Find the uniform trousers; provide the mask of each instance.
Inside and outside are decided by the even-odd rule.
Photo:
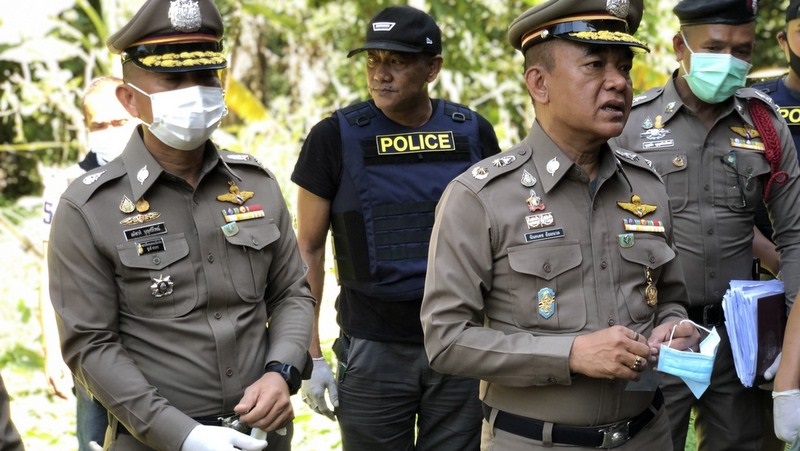
[[[736,373],[729,338],[725,326],[716,326],[721,340],[714,362],[710,386],[698,400],[681,379],[667,374],[662,375],[661,387],[664,395],[671,428],[674,451],[684,451],[691,411],[695,412],[695,430],[698,450],[705,451],[761,451],[764,432],[762,423],[764,392],[757,388],[747,388],[742,385]]]
[[[349,357],[345,374],[338,384],[339,406],[336,412],[341,430],[343,451],[475,451],[479,449],[482,412],[478,396],[479,381],[473,379],[442,374],[430,369],[423,344],[381,342],[356,338],[351,338]]]
[[[78,451],[90,451],[89,442],[93,441],[99,444],[103,443],[104,437],[108,422],[107,412],[105,408],[90,395],[80,383],[74,382],[74,390],[76,398],[76,434],[78,441]]]
[[[139,441],[128,433],[121,433],[116,429],[122,427],[115,418],[109,416],[109,424],[107,430],[106,428],[104,451],[153,451],[153,449]],[[293,424],[291,423],[286,426],[287,433],[283,436],[271,431],[267,435],[268,446],[264,451],[290,451],[293,434]]]
[[[596,448],[589,448],[553,443],[546,445],[541,441],[524,437],[496,428],[489,421],[483,421],[481,451],[522,451],[559,449],[580,450],[596,450]],[[620,446],[613,449],[623,451],[668,451],[672,449],[669,437],[669,422],[663,405],[654,418],[635,436]]]

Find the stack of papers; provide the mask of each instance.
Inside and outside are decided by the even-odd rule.
[[[756,280],[731,280],[729,288],[723,298],[722,304],[725,317],[725,322],[731,345],[737,375],[744,386],[749,387],[753,386],[757,373],[759,353],[763,354],[769,352],[771,356],[762,355],[762,358],[771,358],[772,362],[780,350],[780,342],[782,335],[777,339],[775,330],[765,330],[759,331],[759,325],[770,318],[759,319],[759,300],[774,295],[782,295],[770,300],[778,302],[777,308],[785,311],[783,299],[784,287],[783,282],[779,280],[760,281]],[[770,334],[773,344],[767,349],[759,349],[759,335]]]

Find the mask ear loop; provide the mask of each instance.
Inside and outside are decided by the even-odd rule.
[[[671,331],[669,341],[666,347],[670,347],[677,326],[685,322],[689,322],[691,323],[697,328],[704,330],[710,334],[712,330],[710,330],[705,327],[701,326],[689,319],[683,319],[685,320],[681,320],[678,324],[674,325]],[[689,350],[691,351],[691,347]]]

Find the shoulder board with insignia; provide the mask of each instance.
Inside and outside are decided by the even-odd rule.
[[[64,193],[63,196],[69,199],[79,205],[84,205],[100,187],[107,183],[122,177],[126,174],[122,159],[116,159],[111,162],[87,172],[75,178]]]
[[[251,155],[243,153],[224,150],[219,149],[219,154],[226,163],[230,165],[245,165],[259,168],[274,178],[273,174],[261,164],[257,158]]]
[[[661,180],[660,176],[652,166],[652,162],[641,155],[629,150],[620,148],[614,148],[614,154],[618,157],[618,161],[623,162],[629,165],[644,169],[654,174]]]
[[[514,170],[519,167],[532,157],[532,152],[521,144],[517,145],[506,151],[480,161],[474,164],[466,171],[458,176],[458,180],[465,184],[475,192],[479,191],[493,180],[501,176]],[[521,149],[527,149],[522,155],[517,151]]]
[[[778,105],[774,103],[773,99],[763,91],[749,87],[738,89],[735,93],[736,97],[744,99],[758,99],[767,104],[773,111],[776,115],[780,115]]]
[[[635,107],[639,105],[645,104],[659,97],[663,92],[663,87],[657,87],[649,90],[641,94],[634,96],[632,103],[632,106]]]

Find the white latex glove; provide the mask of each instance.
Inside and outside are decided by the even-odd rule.
[[[88,445],[89,449],[92,451],[103,451],[103,449],[101,445],[94,441],[90,441]]]
[[[301,399],[314,411],[325,416],[335,421],[334,408],[338,407],[338,390],[334,376],[328,364],[323,357],[319,358],[313,358],[313,368],[310,380],[302,380],[301,389]],[[325,397],[326,389],[333,408],[329,407]]]
[[[775,376],[779,367],[782,353],[779,353],[774,362],[765,370],[764,374],[764,378],[768,381],[772,380]]]
[[[772,393],[774,405],[774,430],[777,437],[784,442],[791,443],[795,440],[800,430],[800,390],[795,389],[785,391]]]
[[[181,447],[181,451],[234,451],[238,450],[249,451],[259,451],[265,449],[268,445],[267,441],[256,439],[229,428],[217,426],[212,426],[198,425],[188,435]]]

